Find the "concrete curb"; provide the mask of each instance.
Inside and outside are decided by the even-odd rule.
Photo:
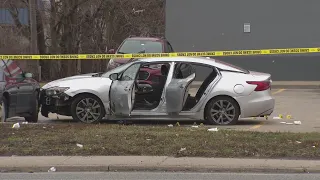
[[[274,89],[320,89],[320,85],[272,85],[271,88]]]
[[[190,172],[247,172],[298,173],[320,173],[320,160],[292,160],[270,159],[248,159],[226,158],[202,158],[188,157],[178,158],[163,156],[94,156],[90,157],[78,156],[23,156],[19,157],[0,157],[0,172],[47,172],[51,167],[55,167],[57,172],[63,172],[108,171],[168,171],[173,172],[177,171]]]
[[[251,167],[245,168],[223,167],[202,167],[196,166],[198,167],[188,166],[152,166],[154,167],[148,166],[129,166],[125,165],[121,166],[122,165],[98,166],[83,166],[85,165],[77,166],[78,165],[72,166],[61,166],[57,165],[59,166],[54,166],[57,172],[129,172],[138,171],[161,172],[165,171],[168,172],[229,172],[235,173],[239,172],[256,173],[320,173],[320,168],[302,168],[304,167],[298,168],[265,168],[257,167],[259,168]],[[0,173],[24,172],[28,173],[43,172],[47,172],[53,166],[43,166],[39,167],[0,167]]]

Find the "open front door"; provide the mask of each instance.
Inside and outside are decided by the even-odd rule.
[[[134,104],[135,98],[136,83],[135,83],[139,68],[140,68],[140,63],[137,63],[133,64],[128,68],[121,74],[119,75],[118,80],[114,80],[111,86],[110,91],[110,103],[111,109],[114,115],[125,116],[130,116],[132,109]]]
[[[171,81],[168,85],[166,89],[166,95],[165,93],[166,101],[166,105],[167,113],[177,113],[181,112],[184,106],[186,101],[189,94],[189,89],[191,84],[195,78],[196,76],[194,68],[189,64],[185,63],[181,63],[176,65],[174,74]]]

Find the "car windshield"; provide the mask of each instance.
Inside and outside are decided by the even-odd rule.
[[[133,61],[122,65],[110,70],[100,76],[105,77],[109,78],[110,75],[114,73],[120,73],[126,69],[136,61]]]
[[[119,54],[124,54],[143,53],[159,53],[163,52],[163,50],[162,43],[157,41],[145,40],[131,40],[131,39],[125,41],[118,51]]]

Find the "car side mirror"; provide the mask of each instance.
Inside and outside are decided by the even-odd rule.
[[[33,76],[33,74],[31,73],[25,73],[24,76],[26,78],[32,78]]]
[[[115,54],[115,49],[112,49],[108,50],[108,53],[111,54]]]
[[[114,74],[110,74],[109,78],[113,81],[118,80],[118,73],[112,73]]]

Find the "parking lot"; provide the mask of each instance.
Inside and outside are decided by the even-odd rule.
[[[276,105],[275,110],[271,116],[266,119],[262,117],[241,119],[237,125],[229,126],[218,126],[219,129],[234,129],[239,130],[262,131],[271,131],[278,132],[276,131],[305,132],[311,132],[316,131],[320,132],[320,113],[319,109],[320,105],[320,89],[273,89],[272,93],[276,100]],[[169,124],[175,125],[177,121],[181,124],[179,125],[189,127],[193,125],[194,121],[180,121],[177,119],[171,121],[146,121],[148,120],[135,121],[129,122],[138,125],[153,125],[166,126]],[[72,117],[58,116],[55,114],[50,114],[48,119],[40,115],[39,123],[76,123],[70,118]],[[20,122],[24,120],[21,118],[11,118],[8,122]],[[295,125],[293,121],[301,121],[301,125]],[[111,122],[106,121],[103,123],[119,123],[111,120]],[[283,119],[275,118],[281,114],[283,117]],[[288,114],[292,118],[287,119]],[[196,122],[198,125],[202,122]],[[191,93],[193,93],[193,89],[191,89]],[[285,122],[290,124],[284,124],[284,122]],[[208,128],[212,126],[207,125]]]

